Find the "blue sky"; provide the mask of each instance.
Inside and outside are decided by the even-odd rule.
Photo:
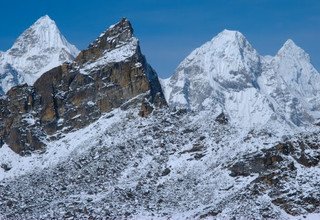
[[[161,77],[169,77],[181,61],[194,49],[209,40],[224,29],[240,30],[261,55],[274,55],[286,40],[290,38],[309,53],[313,64],[320,70],[320,0],[314,0],[192,0],[107,0],[91,0],[87,1],[77,0],[11,0],[1,2],[0,15],[0,50],[4,51],[10,47],[19,34],[40,17],[46,14],[55,20],[62,32],[70,42],[76,45],[79,49],[83,49],[103,31],[122,17],[128,17],[135,30],[135,35],[139,38],[143,52],[151,65],[155,68]]]

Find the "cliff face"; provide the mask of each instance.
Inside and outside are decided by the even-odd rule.
[[[49,71],[40,77],[33,86],[24,85],[12,88],[0,102],[1,113],[0,124],[0,135],[1,143],[7,143],[14,152],[24,154],[30,151],[43,149],[49,136],[53,137],[58,130],[69,131],[83,127],[91,123],[100,117],[102,113],[108,112],[115,108],[121,107],[126,102],[136,97],[141,105],[140,116],[147,116],[154,107],[166,105],[158,78],[154,70],[150,67],[145,58],[141,53],[138,40],[133,35],[133,30],[130,23],[127,19],[123,19],[118,23],[112,26],[105,32],[86,49],[80,53],[73,63],[64,64]]]

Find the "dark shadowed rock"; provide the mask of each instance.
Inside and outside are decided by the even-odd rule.
[[[226,115],[222,112],[222,113],[217,116],[215,120],[217,122],[223,125],[229,124],[228,123],[228,119]]]

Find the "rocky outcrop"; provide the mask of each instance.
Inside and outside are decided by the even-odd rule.
[[[9,145],[11,149],[17,153],[23,154],[30,151],[42,149],[48,139],[48,135],[54,135],[58,130],[69,131],[83,127],[97,119],[104,113],[119,107],[130,100],[139,96],[139,104],[147,102],[156,107],[162,106],[166,104],[156,72],[150,67],[145,58],[141,53],[138,41],[133,35],[133,30],[130,23],[127,19],[122,19],[119,23],[111,27],[105,32],[86,49],[80,53],[73,63],[64,64],[51,70],[44,74],[35,82],[34,86],[25,85],[12,88],[0,102],[1,115],[0,124],[1,128],[0,138],[5,143]],[[142,116],[147,116],[152,110],[145,111],[145,104],[141,105]]]
[[[320,161],[320,151],[319,138],[317,133],[306,135],[302,135],[296,139],[290,139],[276,145],[269,149],[264,149],[261,153],[249,155],[234,164],[229,168],[231,172],[230,175],[234,177],[247,176],[258,174],[258,176],[248,187],[247,195],[251,196],[253,200],[265,193],[270,197],[272,204],[278,206],[291,215],[298,215],[305,212],[310,213],[316,211],[320,205],[320,195],[317,189],[320,187],[319,181],[315,180],[306,181],[304,178],[309,175],[312,176],[312,170],[318,168]],[[305,194],[301,193],[304,189],[310,190]],[[303,172],[311,172],[308,174]]]

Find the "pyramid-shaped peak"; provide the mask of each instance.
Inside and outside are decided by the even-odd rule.
[[[234,46],[238,48],[250,48],[250,50],[254,50],[251,45],[242,33],[238,31],[233,30],[229,30],[225,29],[212,39],[211,42],[215,47],[219,47],[223,48],[228,47],[234,47]]]
[[[45,15],[41,17],[36,21],[53,21],[50,17],[49,15]]]
[[[297,45],[295,43],[292,39],[288,39],[284,44],[284,46],[293,46],[297,47]]]
[[[30,50],[35,47],[44,49],[45,48],[51,48],[62,47],[68,44],[68,43],[62,35],[55,22],[51,20],[49,16],[45,15],[37,20],[37,21],[20,35],[14,44],[12,48],[17,48],[13,51],[15,54],[16,50],[24,51],[22,53],[26,53]]]
[[[279,50],[303,50],[298,46],[297,45],[292,39],[288,39],[284,44],[282,48]]]
[[[298,56],[300,58],[305,58],[309,60],[310,59],[309,56],[301,47],[297,46],[293,40],[289,39],[284,43],[284,44],[280,50],[278,51],[277,55],[282,57],[284,56],[288,57],[288,56],[292,57],[293,56]]]
[[[244,40],[246,39],[244,35],[241,32],[233,30],[224,29],[224,30],[217,35],[218,36],[213,39],[221,39],[234,40],[238,41],[240,40]]]
[[[52,25],[56,26],[55,21],[51,19],[48,15],[45,15],[41,17],[32,25],[35,26],[50,26]]]
[[[241,32],[232,30],[229,30],[225,29],[212,39],[208,44],[210,48],[210,50],[215,51],[224,51],[228,54],[241,53],[242,50],[251,51],[249,52],[257,53],[250,43]]]
[[[220,33],[221,35],[225,35],[236,36],[242,36],[244,35],[240,32],[236,30],[233,30],[225,29],[221,32]]]
[[[69,43],[61,33],[55,22],[47,15],[40,18],[32,25],[21,34],[17,39],[12,47],[8,52],[11,56],[22,56],[26,55],[37,54],[38,52],[47,50],[49,48],[56,48],[60,49],[64,48],[67,52],[68,50],[72,56],[76,56],[79,52],[77,48]]]

